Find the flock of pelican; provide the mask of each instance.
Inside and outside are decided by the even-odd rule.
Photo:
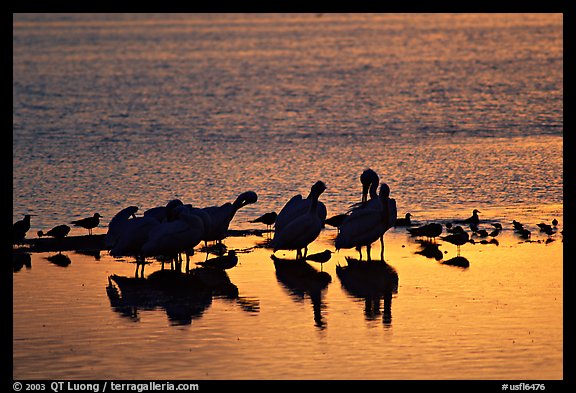
[[[411,213],[398,219],[395,199],[390,198],[390,187],[385,183],[381,183],[378,174],[370,168],[361,173],[362,194],[361,201],[351,205],[347,212],[328,218],[325,204],[319,200],[327,186],[320,180],[313,184],[307,197],[295,195],[286,203],[279,213],[269,212],[251,221],[265,224],[268,228],[275,227],[269,245],[275,252],[279,250],[296,250],[296,259],[306,259],[321,262],[330,258],[330,251],[308,256],[308,246],[317,239],[325,224],[339,228],[334,242],[335,250],[356,248],[362,261],[362,248],[366,248],[366,260],[371,261],[371,245],[379,239],[381,247],[380,260],[384,261],[384,234],[394,226],[411,226]],[[113,257],[134,257],[138,265],[143,266],[147,257],[165,256],[177,261],[185,254],[187,265],[195,247],[204,242],[206,246],[209,241],[219,243],[227,236],[230,223],[239,209],[258,200],[257,194],[252,190],[239,194],[234,203],[198,208],[176,199],[164,205],[146,210],[142,216],[137,217],[138,206],[130,206],[121,210],[110,220],[105,238],[105,247]],[[412,236],[423,236],[433,239],[443,232],[442,224],[431,223],[419,227],[407,228]],[[469,234],[459,226],[451,230],[447,224],[449,234],[441,239],[456,245],[459,253],[460,246],[469,241]],[[24,219],[13,224],[14,243],[22,242],[30,226],[30,215],[25,215]],[[70,222],[74,225],[87,229],[90,235],[99,224],[100,214],[96,212],[93,216]],[[66,224],[57,226],[45,233],[39,231],[38,236],[66,237],[71,228]],[[459,222],[477,228],[480,211],[474,209],[471,217]],[[234,253],[224,265],[238,261]],[[517,231],[525,231],[518,222]],[[550,227],[542,229],[551,232]]]

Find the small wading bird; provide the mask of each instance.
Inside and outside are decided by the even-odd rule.
[[[314,241],[320,234],[325,217],[321,218],[318,213],[319,199],[320,195],[326,190],[326,185],[321,181],[317,181],[311,188],[309,198],[310,204],[306,213],[298,216],[289,222],[281,229],[276,228],[271,242],[274,252],[278,250],[296,250],[296,259],[300,259],[307,256],[307,246]]]
[[[26,214],[23,219],[18,221],[13,224],[13,243],[16,244],[22,243],[25,237],[27,232],[30,228],[30,222],[31,214]]]
[[[271,226],[273,226],[275,222],[277,217],[277,213],[275,212],[268,212],[270,213],[266,213],[259,217],[255,219],[250,221],[250,223],[262,223],[266,225],[267,226],[267,230],[271,230]]]
[[[460,226],[456,226],[453,233],[449,235],[440,237],[441,239],[446,241],[457,246],[457,256],[460,256],[460,246],[468,242],[469,240],[469,236],[467,232]]]
[[[238,258],[235,250],[230,250],[227,255],[220,256],[215,258],[208,259],[205,261],[197,262],[198,265],[205,267],[223,270],[230,269],[236,266],[238,262]]]
[[[304,258],[308,261],[312,261],[321,264],[321,271],[323,271],[323,264],[327,262],[331,259],[331,256],[332,252],[328,249],[322,252],[309,255]]]
[[[87,229],[89,235],[92,235],[92,229],[98,226],[99,224],[99,219],[103,217],[98,213],[96,213],[91,217],[85,218],[78,220],[73,221],[70,223],[77,227],[81,227]]]
[[[413,228],[408,228],[407,231],[414,237],[426,237],[432,240],[437,237],[441,235],[443,228],[441,224],[437,223],[430,223],[419,227]],[[454,231],[453,229],[450,230]]]

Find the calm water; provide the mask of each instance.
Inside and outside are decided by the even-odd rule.
[[[240,210],[231,226],[236,229],[255,228],[248,221],[267,211],[279,210],[294,193],[306,193],[318,178],[329,187],[322,198],[332,216],[360,198],[359,174],[370,166],[389,184],[400,214],[410,211],[418,221],[467,217],[477,207],[484,222],[500,221],[509,228],[513,218],[527,223],[537,240],[546,240],[534,224],[557,217],[563,223],[563,86],[562,15],[399,15],[244,15],[17,15],[13,16],[13,221],[32,212],[32,229],[28,234],[98,212],[105,217],[97,232],[105,233],[108,220],[121,208],[133,204],[144,210],[177,197],[198,206],[221,204],[250,189],[258,193],[259,201]],[[414,253],[420,247],[399,228],[387,234],[387,260],[398,272],[400,287],[392,300],[392,322],[364,314],[364,301],[346,293],[334,271],[351,252],[340,252],[324,268],[333,277],[321,300],[296,295],[276,278],[269,250],[258,248],[240,255],[240,264],[228,273],[244,300],[215,299],[189,324],[179,324],[168,318],[165,309],[139,310],[137,318],[125,317],[111,306],[106,290],[109,274],[134,275],[133,263],[70,253],[72,263],[66,269],[49,263],[44,254],[32,255],[32,268],[14,273],[14,378],[363,378],[385,379],[504,378],[562,379],[562,243],[557,233],[555,243],[522,243],[509,229],[499,246],[464,245],[461,252],[472,264],[465,270],[439,264]],[[246,251],[262,238],[227,238],[228,247]],[[335,232],[326,229],[312,249],[330,248]],[[455,256],[455,247],[444,243],[445,258]],[[323,322],[314,319],[316,305]],[[147,273],[160,267],[153,263]]]

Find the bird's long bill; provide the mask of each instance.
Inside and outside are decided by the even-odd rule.
[[[370,184],[363,184],[362,195],[362,203],[367,202],[367,198],[370,186]]]

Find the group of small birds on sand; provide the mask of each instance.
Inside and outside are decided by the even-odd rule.
[[[355,248],[359,253],[359,259],[363,258],[362,249],[365,248],[367,261],[371,261],[371,245],[379,239],[381,247],[380,261],[384,261],[384,235],[391,227],[406,227],[409,234],[415,237],[426,237],[431,241],[437,237],[458,247],[458,255],[461,246],[473,239],[461,225],[469,225],[473,237],[494,239],[502,229],[501,223],[494,223],[491,232],[478,228],[480,210],[474,209],[470,218],[452,223],[445,223],[447,235],[442,237],[443,224],[433,222],[417,227],[411,220],[412,214],[407,212],[404,218],[397,218],[396,200],[390,197],[390,187],[385,183],[381,183],[377,172],[367,168],[361,175],[362,194],[360,202],[352,204],[346,212],[327,218],[327,207],[318,199],[327,188],[324,182],[318,181],[312,185],[308,196],[294,195],[278,213],[271,211],[249,222],[266,224],[268,230],[274,227],[269,246],[275,252],[282,250],[296,250],[296,260],[300,259],[323,263],[330,259],[332,253],[329,249],[317,254],[308,255],[308,246],[317,239],[325,225],[336,226],[338,230],[334,242],[335,250]],[[164,205],[146,210],[141,217],[137,217],[138,206],[129,206],[119,211],[109,222],[105,242],[110,254],[115,257],[131,256],[135,258],[137,263],[144,265],[146,257],[165,256],[177,261],[183,252],[188,262],[196,246],[202,242],[206,245],[210,241],[220,244],[227,235],[230,223],[239,209],[258,200],[257,194],[251,190],[238,195],[234,203],[198,208],[176,199]],[[30,227],[31,214],[26,214],[23,219],[13,224],[14,244],[21,243]],[[96,212],[93,216],[70,222],[74,226],[87,229],[90,236],[99,223],[102,216]],[[38,237],[49,236],[60,240],[69,234],[71,227],[63,223],[46,232],[38,231]],[[235,251],[230,251],[228,256],[205,264],[226,269],[235,266],[237,259]],[[542,231],[549,235],[555,234],[557,223],[556,219],[551,224],[538,224]],[[531,232],[515,220],[513,226],[521,237],[528,238]]]

